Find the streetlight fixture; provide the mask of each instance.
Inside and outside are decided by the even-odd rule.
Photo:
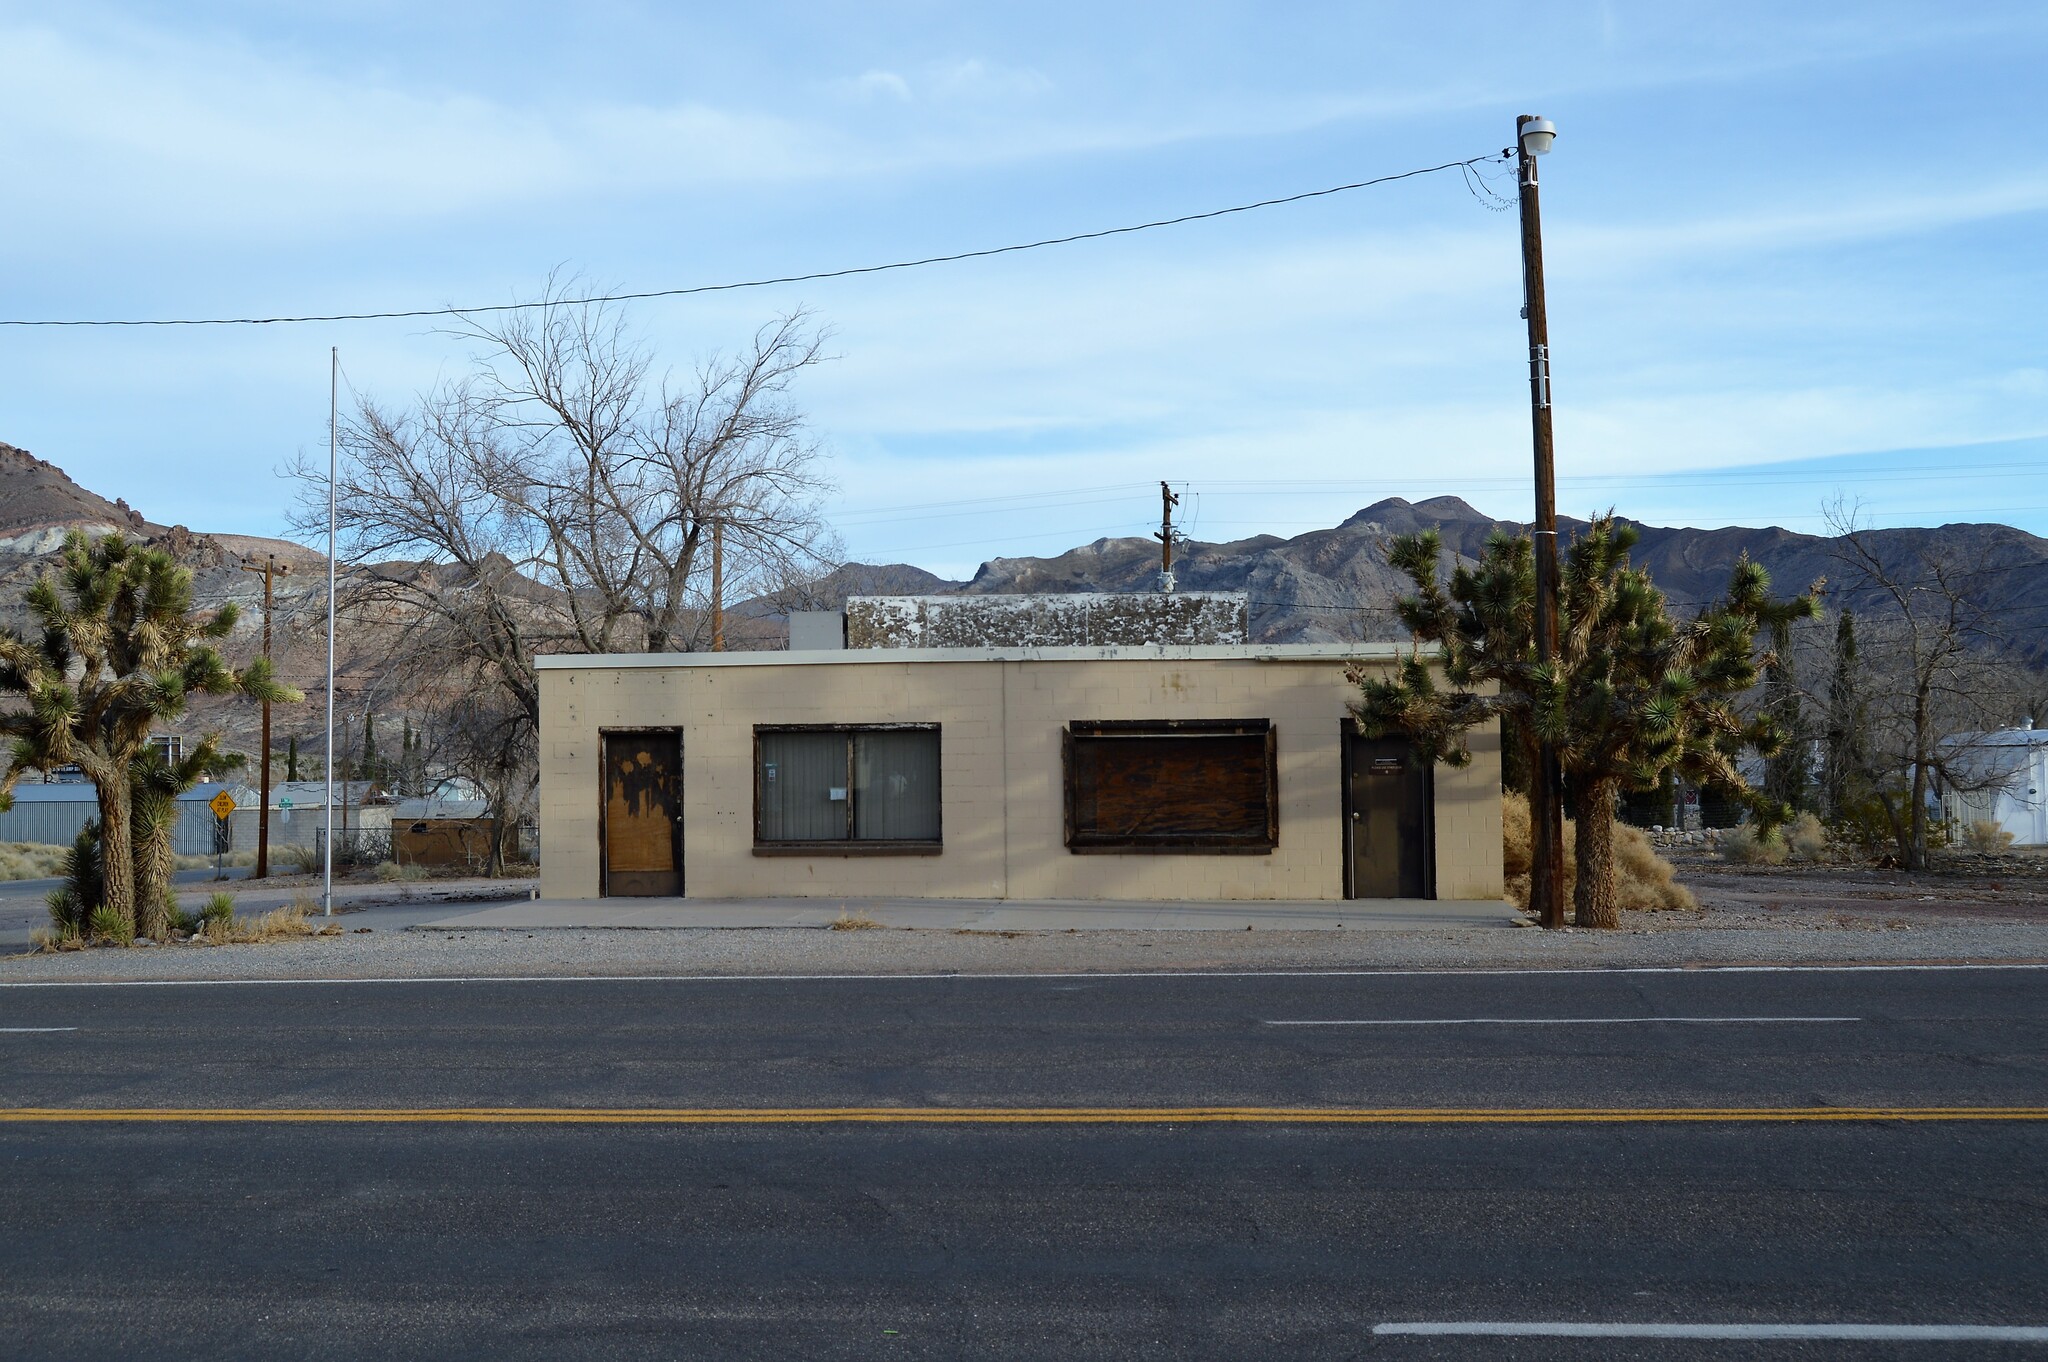
[[[1525,114],[1517,119],[1518,176],[1525,297],[1523,315],[1527,323],[1535,489],[1534,558],[1535,581],[1534,630],[1538,666],[1549,666],[1556,658],[1558,637],[1558,559],[1549,353],[1536,158],[1549,152],[1557,134],[1552,121]],[[1531,774],[1532,859],[1531,907],[1545,928],[1564,926],[1563,789],[1555,744],[1539,739],[1536,768]]]

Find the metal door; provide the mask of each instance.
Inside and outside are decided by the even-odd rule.
[[[679,735],[675,731],[612,732],[603,735],[603,800],[601,826],[603,853],[602,893],[608,896],[670,896],[682,894],[680,823],[681,764]]]
[[[1346,724],[1345,816],[1347,897],[1355,898],[1430,898],[1434,896],[1433,780],[1430,768],[1414,761],[1410,743],[1400,738],[1367,739],[1352,732]]]

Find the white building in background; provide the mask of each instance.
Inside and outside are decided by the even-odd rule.
[[[1945,791],[1941,797],[1942,815],[1960,830],[1977,821],[1992,821],[2013,835],[2015,845],[2048,845],[2048,730],[2036,730],[2029,719],[2021,728],[1959,736],[1950,743],[1968,750],[1950,758],[1950,764],[1970,773],[1973,785],[1988,777],[1985,788],[1968,791]]]

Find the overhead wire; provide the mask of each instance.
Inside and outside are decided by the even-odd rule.
[[[552,307],[684,297],[861,276],[993,257],[1171,227],[1302,202],[1452,170],[1468,173],[1472,167],[1505,159],[1505,151],[1227,207],[1024,242],[883,263],[727,282],[500,304],[293,315],[184,318],[75,319],[63,318],[23,319],[0,318],[0,327],[117,328],[255,326],[432,318],[464,318]]]

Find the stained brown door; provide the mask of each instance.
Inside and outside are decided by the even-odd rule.
[[[605,733],[603,758],[604,794],[602,833],[604,854],[603,893],[608,896],[669,896],[682,894],[680,843],[681,760],[679,735],[672,731]]]
[[[1347,841],[1348,895],[1353,898],[1431,898],[1434,894],[1433,788],[1430,769],[1412,760],[1410,744],[1399,738],[1368,739],[1347,731],[1347,754],[1345,828]]]

